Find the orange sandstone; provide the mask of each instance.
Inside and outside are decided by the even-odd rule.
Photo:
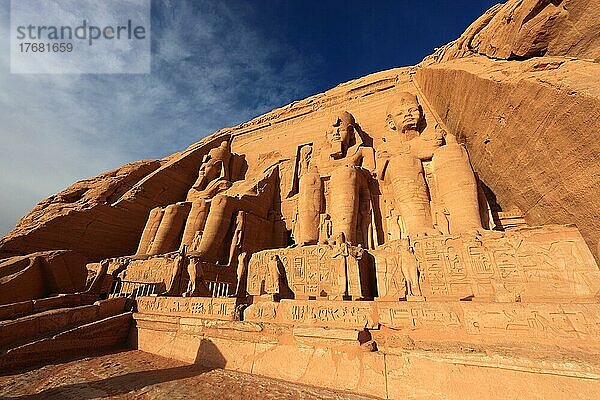
[[[600,348],[599,185],[600,78],[597,25],[594,1],[513,1],[493,7],[460,37],[414,67],[398,68],[369,75],[273,111],[235,127],[223,129],[180,152],[160,161],[135,163],[79,183],[41,204],[0,242],[0,255],[21,255],[0,263],[0,288],[11,288],[1,300],[10,303],[1,315],[19,315],[14,325],[46,337],[27,345],[6,339],[11,354],[30,354],[32,359],[53,346],[84,352],[70,337],[93,343],[89,336],[97,328],[99,344],[115,343],[123,329],[130,327],[129,346],[183,361],[386,398],[479,398],[484,397],[511,398],[532,391],[540,398],[590,398],[600,390],[600,365],[595,356]],[[127,303],[71,304],[50,314],[63,316],[65,323],[46,327],[48,315],[21,301],[61,292],[82,292],[81,285],[67,284],[72,276],[86,276],[82,263],[73,263],[68,273],[52,274],[38,266],[41,256],[27,253],[56,249],[76,250],[88,257],[89,281],[85,298],[128,297]],[[43,290],[18,274],[34,270],[39,281],[54,279],[52,288]],[[80,321],[80,328],[56,335]],[[81,235],[60,234],[70,228]],[[121,312],[134,306],[134,316]]]

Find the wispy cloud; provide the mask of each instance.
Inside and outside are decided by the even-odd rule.
[[[152,73],[147,75],[114,74],[110,75],[26,75],[10,74],[9,45],[9,0],[0,0],[0,37],[5,38],[0,45],[0,105],[0,235],[12,229],[16,221],[43,198],[59,191],[75,181],[137,159],[162,157],[180,150],[220,127],[237,124],[271,109],[310,94],[312,85],[309,77],[319,66],[306,64],[293,50],[274,38],[262,37],[258,30],[247,24],[245,17],[255,12],[249,2],[179,1],[153,1],[152,30]]]

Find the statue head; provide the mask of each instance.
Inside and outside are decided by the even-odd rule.
[[[211,160],[215,160],[228,161],[231,155],[231,152],[229,142],[225,140],[221,142],[219,146],[211,149],[205,157],[204,162],[210,161]]]
[[[344,111],[334,117],[331,129],[328,133],[328,140],[332,148],[331,155],[334,159],[342,158],[346,155],[346,151],[350,145],[354,140],[356,122],[353,116],[348,111]]]
[[[198,178],[198,182],[202,182],[201,187],[203,188],[212,181],[220,177],[222,178],[229,179],[228,174],[228,166],[231,155],[230,145],[228,141],[223,141],[219,146],[211,149],[203,158],[199,171]]]
[[[416,96],[407,92],[401,92],[396,97],[388,106],[386,110],[386,121],[390,129],[399,132],[403,132],[413,130],[417,130],[423,116]]]

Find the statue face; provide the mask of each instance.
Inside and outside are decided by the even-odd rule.
[[[207,155],[204,160],[199,170],[197,182],[201,183],[199,185],[201,190],[205,189],[207,185],[215,179],[219,177],[220,168],[216,160]]]
[[[421,119],[421,112],[418,104],[413,102],[405,102],[393,108],[388,116],[388,123],[391,129],[401,131],[399,132],[410,130],[416,130]]]
[[[354,127],[352,121],[349,119],[354,118],[348,113],[344,113],[341,117],[337,117],[332,125],[332,129],[328,134],[328,139],[332,149],[331,156],[336,159],[344,157],[347,149],[348,149],[350,141],[354,133]]]
[[[345,149],[348,145],[351,133],[353,132],[353,126],[345,124],[340,124],[340,126],[334,126],[330,136],[330,143],[341,143]]]
[[[216,170],[215,160],[211,158],[209,158],[205,160],[205,161],[201,166],[199,172],[199,176],[209,176],[213,175]]]

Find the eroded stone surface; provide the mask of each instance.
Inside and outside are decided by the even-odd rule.
[[[527,61],[497,62],[484,57],[472,57],[429,66],[418,70],[416,81],[438,115],[443,115],[445,124],[450,131],[457,133],[469,151],[470,158],[480,178],[494,193],[498,202],[504,209],[519,208],[529,224],[568,223],[576,224],[597,260],[599,259],[600,217],[596,203],[600,174],[598,160],[600,149],[597,138],[600,127],[600,64],[556,58],[531,59]],[[462,96],[454,87],[464,87],[472,95]]]
[[[596,355],[600,345],[600,301],[598,176],[599,88],[597,3],[589,0],[515,0],[491,8],[460,37],[415,67],[392,69],[354,80],[231,128],[225,128],[182,151],[159,161],[133,164],[78,184],[38,207],[0,242],[0,256],[63,246],[81,251],[90,258],[87,296],[127,296],[136,310],[131,346],[182,361],[387,398],[481,398],[487,381],[507,386],[503,399],[530,392],[541,398],[585,398],[599,390],[600,374]],[[76,349],[75,338],[94,343],[92,324],[56,335],[65,348]],[[16,356],[53,347],[45,342],[11,349]],[[97,328],[104,334],[117,323],[127,326],[127,313]],[[2,309],[25,313],[27,305],[15,303]],[[46,314],[26,319],[34,329]],[[21,264],[10,261],[3,276]],[[12,280],[8,284],[28,286],[26,280]],[[76,308],[54,313],[72,315]]]
[[[600,29],[598,1],[591,0],[512,0],[494,6],[478,19],[456,40],[438,50],[425,61],[445,61],[474,54],[479,54],[496,59],[518,59],[543,56],[568,56],[592,60],[600,58],[600,40],[595,33]]]
[[[15,256],[0,260],[0,305],[42,298],[61,293],[73,293],[83,291],[86,284],[87,272],[85,267],[86,257],[76,252],[62,250],[64,251],[49,251],[32,253],[25,256]]]

